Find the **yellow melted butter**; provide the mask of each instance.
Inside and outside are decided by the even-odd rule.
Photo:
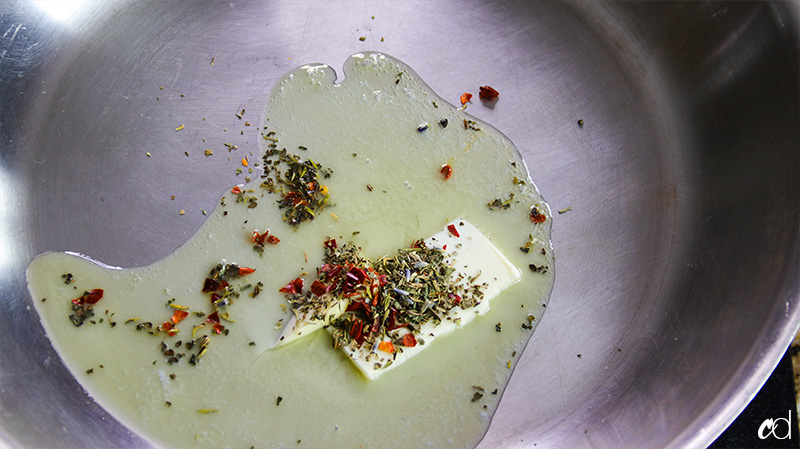
[[[515,363],[533,331],[521,328],[531,314],[538,324],[553,285],[553,262],[550,240],[551,213],[531,180],[514,145],[498,131],[439,98],[407,66],[387,55],[355,54],[344,63],[345,79],[337,85],[335,72],[326,65],[304,66],[289,73],[273,88],[265,113],[263,133],[274,131],[279,147],[333,169],[331,178],[319,180],[328,187],[332,205],[295,229],[284,222],[274,196],[259,188],[260,178],[242,188],[258,198],[258,208],[246,208],[230,192],[193,237],[169,256],[146,267],[119,269],[71,253],[50,253],[37,257],[28,268],[29,288],[47,334],[67,366],[94,399],[127,426],[156,444],[168,447],[248,448],[297,447],[473,447],[482,439]],[[461,217],[477,225],[524,274],[522,280],[493,300],[490,312],[460,330],[431,342],[431,347],[373,382],[367,381],[341,352],[333,349],[327,332],[320,332],[279,349],[269,349],[280,333],[279,321],[290,313],[278,289],[303,272],[313,273],[322,260],[322,243],[327,236],[359,244],[373,259],[438,232],[450,220]],[[257,269],[233,285],[264,283],[262,293],[253,299],[245,291],[230,308],[229,335],[212,335],[209,326],[195,330],[196,336],[210,335],[209,348],[195,367],[188,363],[189,351],[174,344],[191,340],[192,328],[204,319],[191,315],[177,325],[177,336],[151,335],[134,329],[140,322],[164,323],[173,313],[168,300],[194,311],[212,312],[208,295],[200,292],[209,270],[222,260]],[[94,306],[94,322],[76,328],[69,319],[70,300],[93,288],[104,288],[104,297]],[[279,236],[279,245],[266,245],[262,258],[253,249],[249,238],[255,229]],[[486,203],[514,192],[514,201],[508,210],[489,210]],[[167,364],[161,343],[187,355],[178,364]],[[533,205],[548,216],[543,224],[533,224],[528,215]],[[439,171],[444,163],[453,167],[452,177],[445,181]],[[530,272],[528,264],[549,266],[546,274]],[[476,121],[479,131],[464,128],[464,119]],[[528,254],[519,250],[533,236],[534,245]],[[64,284],[63,273],[72,273],[75,282]],[[482,397],[474,401],[475,386],[483,386]],[[417,128],[426,122],[430,127],[421,133]],[[446,129],[437,122],[448,119]],[[511,182],[516,175],[524,184]]]

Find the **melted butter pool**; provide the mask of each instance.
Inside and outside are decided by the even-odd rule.
[[[294,227],[285,222],[276,202],[280,197],[259,187],[261,178],[241,188],[259,204],[251,209],[229,191],[199,231],[173,254],[144,268],[114,268],[73,253],[47,253],[36,258],[27,269],[29,288],[47,334],[69,369],[96,401],[127,426],[158,445],[170,447],[246,448],[251,447],[474,447],[485,432],[515,364],[542,315],[553,284],[553,261],[550,240],[551,213],[534,185],[514,145],[498,131],[439,98],[406,66],[386,54],[355,54],[344,63],[344,80],[337,85],[334,70],[325,65],[303,66],[286,75],[272,90],[262,123],[263,151],[272,145],[333,170],[330,179],[321,179],[330,194],[330,206],[317,213],[314,220]],[[333,349],[327,332],[319,332],[279,350],[270,350],[290,312],[279,289],[302,272],[312,272],[321,263],[326,236],[357,243],[368,257],[376,258],[438,232],[446,222],[458,217],[473,223],[524,273],[521,281],[492,300],[491,311],[459,330],[432,343],[431,347],[373,382],[366,380],[341,352]],[[228,332],[217,335],[205,320],[212,310],[208,296],[200,291],[210,270],[223,260],[256,269],[233,282],[235,288],[246,288],[228,309],[230,321],[221,320]],[[93,308],[94,315],[77,328],[70,319],[72,299],[99,287],[105,295]],[[253,250],[252,232],[268,230],[282,240],[276,245],[266,245],[262,255]],[[176,325],[177,335],[150,331],[172,317],[176,309],[190,314]],[[208,347],[194,365],[188,362],[206,336]],[[508,208],[489,209],[488,202],[512,198]],[[546,217],[543,223],[534,223],[529,215],[533,206]],[[442,165],[452,166],[452,176],[446,181],[440,172]],[[261,281],[261,293],[252,298],[253,286]],[[61,275],[72,274],[69,284]]]

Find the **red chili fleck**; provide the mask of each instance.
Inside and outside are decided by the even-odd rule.
[[[256,270],[255,269],[247,267],[239,267],[238,273],[240,276],[244,276],[252,273]]]
[[[275,245],[279,243],[280,241],[281,240],[277,237],[273,235],[269,235],[266,240],[269,243]]]
[[[88,294],[84,294],[85,300],[88,304],[96,304],[103,297],[104,291],[103,289],[92,289]]]
[[[379,343],[378,348],[379,350],[390,353],[394,353],[395,351],[394,345],[389,341],[383,341]]]
[[[97,303],[103,297],[104,291],[103,289],[92,289],[94,290],[83,292],[85,293],[81,296],[72,300],[71,303],[78,305],[88,304],[93,305]]]
[[[318,280],[315,280],[312,284],[310,288],[312,293],[317,296],[321,296],[325,294],[327,291],[327,287],[323,283]]]
[[[224,329],[224,326],[218,323],[213,326],[213,331],[218,335],[222,333]]]
[[[336,239],[327,239],[323,244],[326,248],[331,249],[336,249],[337,247],[337,243]]]
[[[478,87],[480,91],[479,93],[479,98],[487,100],[491,100],[495,99],[499,97],[499,92],[495,89],[487,85]]]
[[[203,285],[202,292],[207,293],[216,291],[220,286],[219,282],[215,280],[210,278],[206,278]]]
[[[365,340],[365,336],[363,330],[364,323],[361,319],[356,319],[351,326],[350,333],[351,337],[355,339],[359,347],[362,345]]]
[[[178,324],[178,323],[189,315],[189,312],[181,310],[175,310],[171,319],[174,324]]]
[[[304,284],[303,278],[297,278],[292,281],[278,291],[280,292],[294,294],[300,293],[302,291]]]
[[[295,191],[291,191],[284,196],[284,200],[286,200],[290,201],[293,205],[297,205],[306,204],[306,203],[301,194]]]
[[[440,172],[444,179],[445,180],[447,180],[451,177],[452,173],[452,167],[447,164],[443,164],[441,168]]]
[[[219,302],[222,298],[215,293],[212,293],[211,297],[210,297],[212,305],[217,303],[218,300]]]
[[[453,235],[456,237],[460,237],[460,235],[455,226],[456,225],[451,224],[447,226],[448,231]]]
[[[465,93],[461,95],[460,100],[462,105],[466,104],[467,103],[471,100],[473,94],[466,92]]]
[[[218,324],[220,323],[220,319],[218,313],[216,311],[206,317],[206,321],[211,324]]]
[[[403,345],[406,347],[414,347],[418,344],[417,343],[416,339],[412,333],[408,333],[403,336]]]
[[[235,186],[231,189],[231,192],[235,194],[239,194],[241,193],[241,189],[239,185]]]
[[[173,325],[169,321],[165,321],[161,326],[159,326],[160,330],[167,333],[169,336],[173,336],[177,334],[177,333],[178,332],[173,329]]]
[[[533,222],[537,224],[543,223],[546,219],[546,215],[542,214],[535,206],[531,209],[530,216],[530,217]]]
[[[459,305],[462,300],[463,299],[459,296],[461,295],[453,295],[454,299],[454,304]]]

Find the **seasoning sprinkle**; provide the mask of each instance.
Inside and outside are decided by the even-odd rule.
[[[265,170],[261,177],[266,180],[259,186],[270,194],[279,193],[282,197],[277,201],[278,207],[284,211],[284,220],[290,224],[296,226],[305,221],[313,220],[317,212],[328,206],[329,197],[328,188],[320,183],[320,177],[329,178],[332,173],[332,169],[325,169],[310,159],[302,160],[299,156],[289,154],[286,149],[280,150],[273,148],[266,151],[263,159]],[[286,170],[281,170],[281,166],[287,166]]]
[[[340,245],[334,238],[324,241],[325,255],[322,266],[317,271],[317,277],[304,293],[300,278],[281,288],[296,314],[322,315],[331,302],[346,299],[349,303],[345,313],[331,320],[328,327],[333,337],[335,347],[345,346],[356,349],[364,345],[391,354],[398,353],[400,347],[412,347],[425,342],[412,336],[395,339],[390,332],[404,326],[411,333],[418,332],[422,325],[429,322],[440,323],[453,307],[458,306],[465,310],[476,305],[483,297],[483,285],[472,284],[463,292],[456,292],[455,281],[450,277],[456,270],[446,263],[443,250],[427,246],[423,240],[415,240],[409,248],[399,250],[397,254],[372,261],[363,256],[360,249],[351,243]],[[375,364],[381,367],[389,366],[389,362]]]

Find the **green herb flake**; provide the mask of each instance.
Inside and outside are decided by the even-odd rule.
[[[271,194],[277,193],[282,196],[277,202],[278,206],[283,212],[284,220],[295,227],[303,222],[313,220],[318,212],[329,205],[329,196],[327,187],[321,183],[321,179],[331,178],[332,170],[324,168],[310,159],[304,160],[297,155],[289,154],[285,149],[269,148],[263,157],[264,165],[264,172],[261,177],[265,180],[260,187]]]
[[[508,192],[507,198],[497,198],[486,204],[489,210],[505,210],[510,208],[515,196],[514,192]]]

